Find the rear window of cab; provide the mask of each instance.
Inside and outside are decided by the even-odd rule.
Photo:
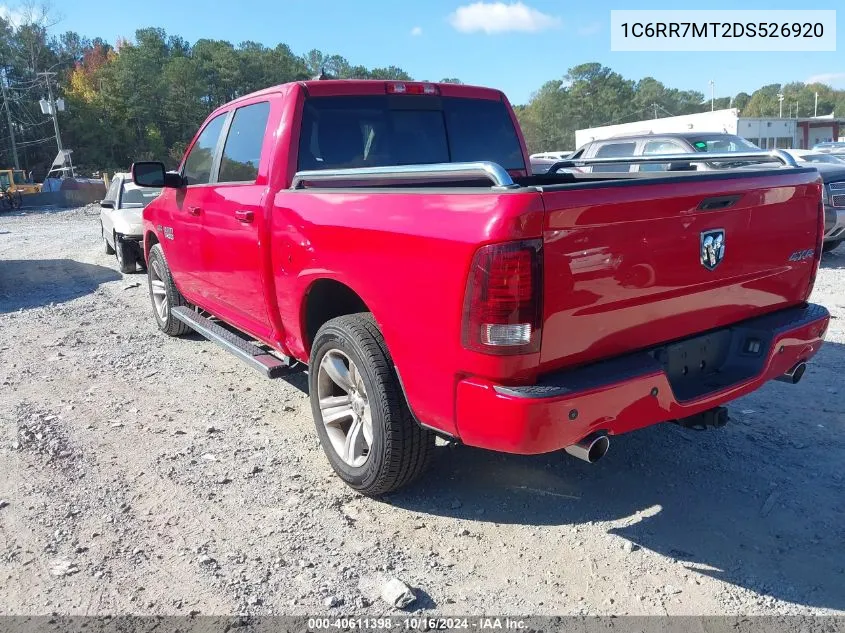
[[[509,170],[525,169],[524,158],[514,125],[504,102],[491,100],[417,95],[371,95],[363,96],[313,97],[305,103],[300,141],[298,169],[302,170],[482,161],[492,161]]]

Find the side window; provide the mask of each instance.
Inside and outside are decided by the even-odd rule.
[[[633,156],[635,151],[636,146],[636,142],[626,142],[624,143],[608,143],[600,147],[596,153],[594,158],[604,158],[627,157]],[[617,164],[593,165],[591,169],[595,172],[626,172],[630,171],[630,164],[621,163]]]
[[[118,191],[120,187],[121,183],[121,178],[113,178],[111,182],[108,190],[104,199],[116,201],[118,197]]]
[[[258,174],[258,169],[270,107],[268,101],[237,108],[225,142],[219,173],[218,182],[254,182]]]
[[[188,185],[205,184],[210,182],[211,172],[215,149],[226,117],[225,112],[212,119],[203,130],[187,157],[184,166],[184,176]]]
[[[645,144],[642,155],[669,154],[688,153],[680,144],[672,141],[661,141],[650,141]],[[639,165],[639,172],[654,171],[665,171],[669,168],[669,163],[644,163]]]

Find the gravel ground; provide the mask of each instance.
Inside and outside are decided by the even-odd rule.
[[[730,406],[732,423],[722,430],[697,433],[665,424],[614,439],[609,455],[593,467],[562,454],[520,458],[451,445],[439,446],[432,471],[419,484],[378,501],[356,496],[335,478],[316,440],[302,373],[269,382],[203,338],[171,339],[156,331],[143,274],[121,275],[99,241],[98,208],[3,213],[0,223],[0,614],[222,614],[395,613],[378,595],[383,580],[396,577],[414,588],[416,599],[405,610],[453,614],[491,612],[549,614],[845,614],[845,480],[842,469],[845,446],[845,320],[845,247],[825,257],[812,300],[827,305],[834,316],[827,342],[798,387],[775,382]]]

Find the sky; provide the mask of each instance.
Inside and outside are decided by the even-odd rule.
[[[598,61],[632,80],[651,75],[673,88],[699,90],[709,99],[713,80],[717,97],[752,91],[763,85],[818,79],[845,90],[845,4],[840,0],[811,0],[809,4],[792,0],[710,0],[698,3],[579,0],[265,0],[239,0],[232,2],[185,0],[155,0],[111,6],[98,0],[52,0],[53,12],[59,20],[53,32],[71,30],[114,43],[120,37],[132,39],[135,29],[155,25],[192,42],[200,38],[223,39],[235,44],[249,39],[272,47],[283,41],[298,55],[315,47],[328,54],[341,54],[354,65],[401,67],[417,79],[437,80],[453,76],[467,83],[501,88],[515,104],[525,103],[545,81],[562,78],[569,67],[586,62]],[[782,9],[842,9],[837,17],[837,52],[767,53],[700,53],[610,52],[610,9],[664,10],[681,8],[761,10]],[[15,5],[5,4],[5,11],[15,11]]]

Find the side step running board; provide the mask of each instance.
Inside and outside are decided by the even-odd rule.
[[[291,364],[290,360],[282,360],[233,332],[215,323],[209,319],[186,307],[181,306],[172,308],[172,315],[203,336],[239,358],[243,361],[269,378],[275,378],[283,374],[289,369]]]

